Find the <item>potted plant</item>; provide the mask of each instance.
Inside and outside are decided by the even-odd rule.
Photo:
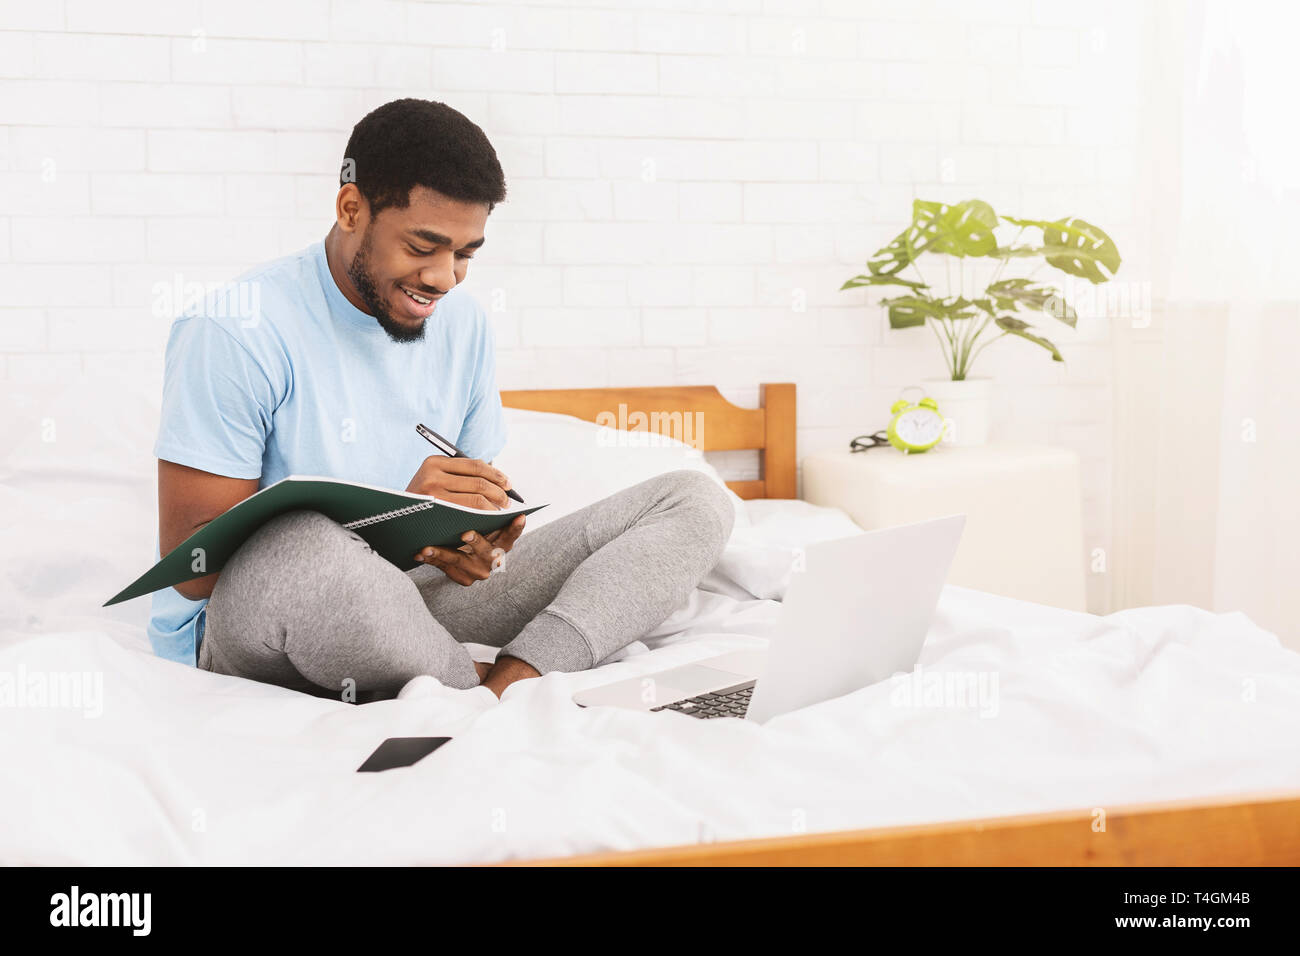
[[[987,440],[992,380],[970,375],[975,361],[986,347],[1010,335],[1049,351],[1053,361],[1065,361],[1057,347],[1025,319],[1044,315],[1073,328],[1078,316],[1055,285],[1033,278],[1044,264],[1066,274],[1100,284],[1110,280],[1119,269],[1121,257],[1112,239],[1099,228],[1072,216],[1051,222],[999,216],[988,203],[975,199],[951,205],[917,199],[913,204],[913,217],[910,226],[867,261],[867,272],[847,280],[840,290],[871,286],[903,286],[907,291],[883,300],[891,329],[929,326],[937,338],[949,374],[943,379],[924,379],[924,386],[949,421],[952,441],[959,444],[981,444]],[[992,277],[981,293],[967,298],[962,260],[970,256],[992,260]],[[945,260],[946,296],[936,292],[917,264],[926,255],[953,257]],[[1037,268],[1025,276],[1003,277],[1011,260],[1021,263],[1037,261]],[[1002,226],[1019,228],[1006,244],[1000,244],[996,232]],[[959,281],[952,282],[952,258],[957,259]]]

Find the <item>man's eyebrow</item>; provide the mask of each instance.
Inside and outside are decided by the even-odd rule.
[[[446,236],[428,229],[416,228],[409,231],[413,235],[423,239],[428,242],[438,245],[452,245],[452,240]],[[485,242],[485,237],[481,237],[461,247],[465,249],[475,249],[481,247]]]

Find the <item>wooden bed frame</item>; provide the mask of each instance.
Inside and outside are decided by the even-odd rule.
[[[760,453],[760,479],[727,483],[742,499],[796,497],[796,471],[795,428],[796,394],[794,384],[764,384],[760,389],[760,408],[744,409],[726,400],[714,386],[680,386],[657,388],[602,388],[563,390],[502,391],[501,398],[506,407],[564,414],[603,424],[623,424],[627,431],[650,431],[681,439],[681,423],[688,415],[702,427],[690,429],[691,443],[705,451],[757,449]]]
[[[634,866],[794,865],[1300,865],[1300,791],[1199,799],[1166,804],[1105,808],[1086,807],[1054,813],[802,835],[793,837],[704,844],[521,862],[526,865]],[[704,427],[694,436],[702,450],[758,449],[762,466],[759,479],[727,483],[744,499],[796,497],[795,385],[763,384],[758,409],[743,409],[726,400],[713,386],[503,391],[504,406],[566,414],[590,421],[667,434],[686,415],[699,413]]]

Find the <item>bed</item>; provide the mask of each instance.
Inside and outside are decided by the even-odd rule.
[[[760,725],[575,707],[573,690],[763,643],[774,625],[794,548],[856,531],[845,515],[795,500],[794,387],[764,385],[758,409],[739,409],[709,387],[505,392],[513,436],[499,462],[518,486],[552,490],[539,524],[649,474],[688,466],[719,477],[703,452],[755,448],[759,475],[731,482],[738,523],[720,565],[680,609],[623,654],[591,671],[517,683],[493,706],[418,677],[394,700],[355,707],[176,665],[151,656],[142,635],[147,601],[100,611],[97,604],[138,571],[152,549],[152,439],[158,388],[146,378],[10,387],[0,439],[0,523],[5,539],[0,578],[0,670],[10,690],[64,684],[58,706],[14,699],[0,709],[0,760],[15,770],[0,796],[0,862],[52,864],[260,864],[574,863],[591,865],[777,863],[1300,863],[1300,658],[1240,614],[1218,615],[1188,607],[1143,608],[1099,618],[948,586],[943,593],[916,675],[937,678],[938,698],[904,676]],[[454,741],[412,768],[371,775],[352,772],[380,740],[402,735],[447,735]],[[557,470],[557,449],[600,462],[578,474]],[[657,437],[697,412],[704,427],[676,441]],[[957,702],[946,689],[979,685],[995,692]]]

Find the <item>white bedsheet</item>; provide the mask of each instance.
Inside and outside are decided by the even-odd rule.
[[[119,624],[33,636],[8,633],[0,644],[0,673],[32,675],[76,671],[103,675],[102,715],[69,708],[0,707],[0,757],[7,780],[0,792],[0,860],[7,863],[145,864],[150,863],[424,863],[486,861],[1118,804],[1300,786],[1300,658],[1244,618],[1178,607],[1130,611],[1102,619],[948,587],[912,683],[886,682],[760,726],[741,721],[578,708],[569,701],[573,689],[760,643],[774,625],[779,604],[696,592],[687,628],[649,642],[656,648],[591,672],[521,682],[491,705],[481,691],[448,691],[427,678],[411,682],[403,699],[355,707],[164,662],[132,647],[131,627]],[[447,735],[456,739],[414,767],[372,775],[353,771],[386,736]],[[996,694],[971,707],[926,705],[925,694],[944,674],[997,676]]]

